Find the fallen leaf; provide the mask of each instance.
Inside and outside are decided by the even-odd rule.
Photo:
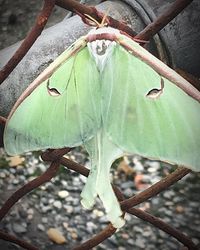
[[[49,228],[47,232],[47,236],[48,234],[49,239],[58,244],[62,244],[66,243],[67,240],[66,239],[63,235],[58,229],[54,228]]]
[[[10,162],[8,163],[10,167],[15,167],[24,163],[25,159],[26,158],[18,156],[14,156],[12,157],[8,157],[8,159],[6,159]]]
[[[137,174],[134,178],[135,186],[137,190],[143,190],[149,187],[149,184],[145,183],[144,183],[143,179],[143,175],[141,174]]]
[[[185,210],[183,206],[179,205],[177,205],[176,208],[176,212],[179,213],[183,213]]]
[[[76,232],[72,232],[71,235],[72,239],[76,240],[78,237],[77,233]]]
[[[117,169],[119,173],[122,173],[126,175],[127,176],[131,176],[135,174],[135,172],[133,168],[131,167],[123,160],[124,161],[119,162],[121,163],[119,164]]]

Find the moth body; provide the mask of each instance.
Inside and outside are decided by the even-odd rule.
[[[93,57],[100,72],[102,72],[106,64],[107,60],[112,54],[113,50],[116,45],[116,42],[111,40],[103,39],[98,39],[98,36],[102,34],[108,33],[116,35],[118,35],[120,34],[119,30],[110,27],[108,28],[103,27],[103,28],[93,29],[88,33],[88,37],[97,36],[97,39],[93,41],[87,43],[87,46],[91,56]]]

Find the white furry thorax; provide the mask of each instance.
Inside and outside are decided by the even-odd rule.
[[[87,43],[87,45],[90,55],[93,57],[100,72],[102,72],[104,68],[108,58],[112,55],[113,50],[116,44],[116,42],[114,41],[106,40],[102,39],[104,40],[97,40],[90,42]],[[103,27],[97,29],[95,28],[91,30],[88,34],[89,35],[99,34],[106,33],[119,35],[120,34],[119,30],[109,27]]]

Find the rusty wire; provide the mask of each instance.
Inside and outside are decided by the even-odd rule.
[[[193,0],[176,0],[169,8],[168,10],[167,10],[159,17],[153,22],[151,23],[137,35],[136,34],[136,38],[143,40],[149,40],[149,39],[163,28],[173,19],[190,4]]]
[[[0,117],[0,124],[3,124],[3,126],[6,122],[6,118],[1,116]]]
[[[32,250],[39,250],[39,249],[31,244],[16,237],[15,236],[8,233],[6,233],[1,230],[0,231],[0,239],[1,239],[17,244],[19,246],[20,246],[25,249]]]
[[[113,186],[114,191],[117,196],[123,211],[134,215],[148,222],[174,237],[175,238],[191,249],[197,249],[192,241],[185,235],[160,219],[143,211],[132,207],[136,205],[148,200],[156,195],[162,191],[168,188],[186,175],[192,171],[182,167],[178,167],[175,171],[164,178],[150,187],[136,195],[128,199],[124,200],[123,194],[121,192],[117,187]],[[110,223],[103,231],[102,231],[91,239],[87,241],[79,246],[73,249],[74,250],[89,249],[97,245],[102,242],[116,232]],[[73,170],[87,177],[89,173],[89,170],[81,165],[70,160],[66,158],[62,157],[60,163],[68,168],[68,169]],[[42,155],[43,160],[48,160],[52,159],[50,154],[46,153]]]
[[[4,81],[18,64],[23,58],[27,53],[37,39],[40,35],[44,28],[47,22],[49,17],[51,14],[55,4],[55,0],[44,0],[44,3],[43,8],[41,12],[36,19],[35,25],[33,26],[31,30],[22,43],[15,53],[10,59],[0,72],[0,84]]]
[[[179,167],[174,172],[170,174],[160,181],[138,194],[128,199],[124,200],[123,194],[121,192],[117,187],[113,186],[113,188],[120,202],[121,207],[123,211],[134,215],[148,222],[174,237],[175,238],[191,249],[196,249],[194,243],[185,235],[164,222],[162,220],[139,209],[134,208],[132,207],[136,205],[145,201],[159,193],[178,181],[190,172],[190,170],[185,168]],[[59,168],[59,163],[65,166],[69,169],[77,172],[85,176],[89,176],[89,170],[83,166],[68,159],[64,157],[60,157],[70,151],[69,147],[63,149],[53,150],[47,151],[41,155],[44,161],[53,161],[48,169],[40,176],[28,183],[18,190],[5,202],[3,206],[0,210],[0,220],[2,220],[16,202],[20,199],[26,194],[36,188],[48,181],[52,178],[56,176]],[[74,248],[75,250],[82,249],[89,249],[97,245],[115,233],[116,230],[110,223],[106,228],[89,240],[85,242],[79,246]],[[128,205],[126,207],[126,201]]]
[[[191,250],[197,250],[197,248],[190,238],[176,229],[164,222],[160,219],[152,215],[134,207],[135,206],[145,201],[161,192],[192,171],[182,167],[180,167],[160,181],[140,193],[125,200],[122,193],[117,187],[113,186],[116,195],[120,203],[122,210],[150,223],[165,232],[171,235]],[[44,6],[36,21],[35,25],[25,39],[20,47],[9,61],[0,72],[0,83],[2,83],[21,60],[31,47],[42,31],[52,11],[55,4],[56,4],[70,11],[77,12],[84,14],[88,14],[96,19],[96,20],[101,21],[102,13],[100,13],[94,8],[83,5],[74,0],[44,0]],[[63,148],[65,149],[49,150],[42,154],[42,160],[51,162],[50,167],[40,176],[29,182],[15,192],[4,204],[0,210],[0,220],[2,220],[17,201],[29,192],[50,180],[57,174],[60,164],[64,165],[69,169],[77,172],[85,176],[88,176],[89,170],[81,165],[70,160],[62,156],[72,150],[69,148]],[[136,36],[137,39],[148,40],[168,23],[184,9],[193,0],[176,0],[166,12],[152,23],[148,25],[145,29]],[[90,249],[96,246],[115,233],[116,229],[110,223],[106,228],[90,239],[73,249],[78,250]],[[0,231],[0,238],[17,244],[24,248],[32,250],[37,250],[38,248],[24,241],[2,231]],[[130,35],[135,36],[135,32],[131,30],[128,26],[123,23],[121,23],[110,17],[108,17],[110,26],[117,28],[122,30]],[[0,119],[0,123],[4,124],[7,119],[1,116]]]

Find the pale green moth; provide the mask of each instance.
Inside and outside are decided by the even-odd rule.
[[[94,204],[97,194],[103,203],[109,220],[117,229],[124,224],[120,207],[111,186],[109,172],[112,162],[125,154],[136,154],[146,157],[184,166],[196,171],[200,171],[200,93],[184,79],[174,71],[152,55],[137,43],[120,31],[109,27],[93,28],[87,35],[80,38],[57,58],[25,91],[14,106],[7,120],[4,137],[4,142],[7,153],[13,155],[36,150],[52,148],[74,147],[82,144],[89,154],[91,162],[91,170],[86,184],[81,194],[83,207],[90,208]]]

